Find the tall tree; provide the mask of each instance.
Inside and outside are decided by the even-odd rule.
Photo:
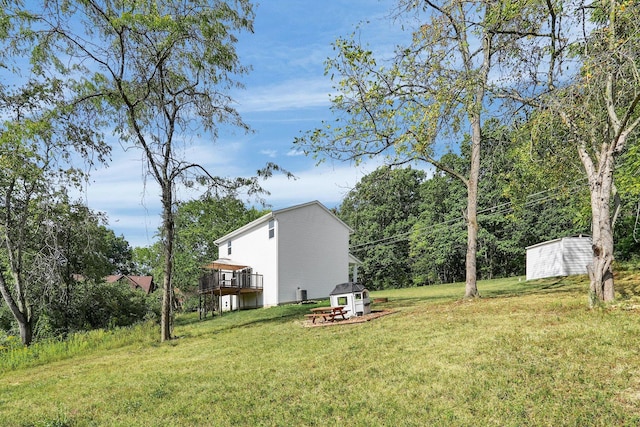
[[[466,239],[464,215],[466,190],[464,185],[460,180],[438,169],[433,175],[422,184],[420,191],[420,214],[412,229],[409,242],[412,272],[415,285],[427,285],[439,283],[449,283],[465,280],[465,263]],[[467,159],[453,153],[441,157],[440,162],[457,170],[464,170],[468,165]]]
[[[329,61],[327,71],[340,77],[337,88],[341,93],[333,99],[333,110],[340,114],[338,126],[327,125],[296,141],[309,152],[321,153],[341,159],[361,159],[386,153],[390,164],[402,164],[417,161],[427,161],[463,182],[467,192],[466,223],[467,227],[466,274],[465,298],[478,296],[476,263],[478,227],[477,211],[483,117],[489,114],[487,108],[491,72],[499,66],[503,71],[511,66],[508,53],[520,40],[536,34],[537,23],[528,9],[538,7],[531,3],[453,0],[441,2],[400,0],[398,17],[409,16],[408,26],[421,22],[413,27],[411,43],[397,48],[393,60],[381,65],[369,48],[360,44],[354,36],[336,41],[337,58]],[[448,151],[447,146],[457,146],[463,143],[465,134],[470,135],[470,163],[466,173],[450,168],[439,157]]]
[[[547,67],[546,79],[523,82],[521,86],[526,87],[525,95],[520,92],[514,98],[528,102],[532,93],[538,95],[530,104],[549,111],[552,119],[559,118],[564,126],[566,138],[577,150],[589,188],[592,220],[593,260],[589,267],[591,304],[611,301],[615,298],[612,265],[614,258],[614,227],[619,211],[619,198],[614,181],[616,164],[629,145],[636,143],[637,128],[640,123],[640,62],[638,56],[640,49],[640,7],[633,2],[613,0],[599,0],[588,6],[571,2],[548,3],[548,44],[541,52],[545,55],[529,74],[535,77],[541,69],[540,63]]]
[[[221,197],[205,196],[200,199],[186,202],[179,204],[176,213],[176,248],[174,257],[176,265],[175,282],[183,291],[193,290],[197,284],[202,271],[202,266],[218,258],[218,248],[212,243],[218,238],[256,219],[266,213],[254,208],[246,208],[242,201],[232,196]]]
[[[163,0],[151,2],[132,0],[96,0],[80,1],[59,0],[46,2],[43,10],[36,15],[37,23],[33,28],[40,44],[33,50],[41,64],[45,61],[78,80],[78,102],[90,102],[114,122],[116,131],[124,144],[134,145],[143,151],[148,172],[159,185],[162,210],[163,296],[161,323],[161,340],[171,339],[172,314],[171,309],[175,224],[175,189],[181,179],[203,183],[224,190],[247,185],[249,193],[259,191],[258,178],[225,179],[209,174],[202,165],[183,159],[180,154],[186,143],[184,135],[192,135],[195,129],[204,129],[212,140],[216,139],[219,127],[225,125],[247,130],[228,93],[231,88],[239,86],[235,78],[247,71],[238,58],[235,48],[237,32],[252,31],[253,10],[249,0],[183,1]],[[276,165],[268,165],[257,175],[269,175]]]
[[[31,344],[37,307],[36,302],[46,289],[57,286],[63,282],[58,268],[60,261],[57,251],[52,250],[50,238],[60,224],[59,218],[55,211],[55,206],[66,201],[66,187],[81,184],[85,172],[75,167],[69,161],[84,155],[87,162],[94,153],[101,161],[107,150],[91,129],[91,121],[82,121],[88,117],[65,102],[66,89],[57,81],[52,80],[45,83],[30,82],[13,92],[4,91],[0,96],[0,107],[7,117],[0,128],[0,240],[2,244],[0,251],[0,292],[18,324],[22,342],[27,345]]]
[[[426,175],[423,171],[409,168],[395,168],[381,167],[362,179],[347,195],[338,209],[338,216],[353,228],[354,232],[350,239],[351,251],[363,261],[362,272],[362,280],[369,287],[376,289],[404,287],[412,284],[408,237],[412,227],[419,215],[420,199],[420,186]]]
[[[485,279],[524,274],[525,247],[545,240],[558,238],[569,234],[588,233],[588,224],[580,214],[584,192],[574,179],[578,165],[568,165],[566,159],[556,160],[557,147],[534,145],[540,152],[531,151],[530,130],[525,126],[505,127],[493,118],[483,124],[483,152],[480,174],[478,221],[480,226],[478,238],[478,277]],[[461,182],[440,171],[423,183],[421,213],[411,236],[411,253],[416,284],[445,283],[464,279],[464,266],[460,261],[464,252],[464,187]],[[464,145],[459,156],[451,153],[441,159],[451,167],[463,171],[469,164],[469,145]],[[557,161],[559,170],[565,168],[568,173],[547,171],[548,161]],[[557,145],[567,145],[558,140]]]

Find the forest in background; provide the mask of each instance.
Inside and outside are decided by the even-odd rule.
[[[337,215],[355,230],[351,238],[351,252],[363,262],[358,277],[372,289],[383,289],[465,281],[466,230],[465,225],[466,189],[460,181],[441,171],[427,171],[410,167],[394,168],[384,166],[364,177],[347,195],[336,211]],[[478,276],[483,280],[525,274],[525,247],[545,241],[568,236],[591,235],[588,186],[580,177],[577,157],[560,157],[555,150],[562,142],[549,140],[544,144],[534,145],[526,126],[509,131],[494,120],[485,125],[479,194]],[[616,227],[616,261],[630,261],[640,257],[640,226],[638,222],[639,194],[637,190],[637,170],[633,170],[635,160],[628,155],[617,170],[619,198],[621,207]],[[449,152],[441,158],[443,163],[463,170],[468,163],[469,147],[464,145],[460,154]]]

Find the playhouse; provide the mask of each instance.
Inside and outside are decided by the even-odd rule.
[[[363,285],[356,282],[348,282],[337,285],[330,294],[330,302],[332,307],[343,306],[345,311],[347,312],[346,317],[359,316],[371,313],[371,303],[368,290]]]

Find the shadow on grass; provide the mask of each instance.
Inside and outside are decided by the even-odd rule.
[[[196,328],[201,325],[207,325],[207,330],[200,333],[217,333],[234,329],[257,325],[285,323],[293,320],[302,318],[304,314],[307,314],[311,308],[328,304],[318,303],[316,304],[293,304],[267,308],[259,308],[228,312],[221,315],[209,316],[204,319],[199,319],[198,313],[191,313],[186,315],[180,316],[176,319],[176,326]]]
[[[264,309],[260,308],[231,312],[206,318],[201,320],[196,312],[177,317],[175,325],[182,327],[200,329],[198,332],[192,330],[190,334],[200,335],[220,332],[257,325],[285,323],[294,320],[304,320],[304,314],[308,314],[311,308],[330,305],[328,300],[321,300],[314,304],[292,304]],[[588,279],[584,276],[571,276],[569,277],[559,277],[529,281],[521,281],[517,278],[505,279],[500,279],[493,281],[479,281],[478,286],[481,296],[486,299],[520,297],[528,295],[544,295],[553,294],[564,295],[585,292],[588,286]],[[439,285],[372,292],[372,300],[379,296],[388,297],[388,302],[373,303],[372,310],[399,310],[427,304],[454,303],[463,300],[464,290],[464,283]]]
[[[553,293],[556,294],[568,294],[584,291],[584,282],[573,280],[569,280],[565,277],[556,277],[549,279],[545,279],[527,282],[516,289],[511,288],[493,289],[482,293],[483,297],[490,298],[497,298],[518,297],[528,295],[537,295]]]

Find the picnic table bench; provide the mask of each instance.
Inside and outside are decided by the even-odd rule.
[[[336,318],[341,318],[341,320],[346,320],[346,311],[343,306],[337,306],[333,307],[320,307],[311,309],[312,313],[304,315],[312,320],[315,325],[316,319],[322,318],[323,322],[340,320]]]

